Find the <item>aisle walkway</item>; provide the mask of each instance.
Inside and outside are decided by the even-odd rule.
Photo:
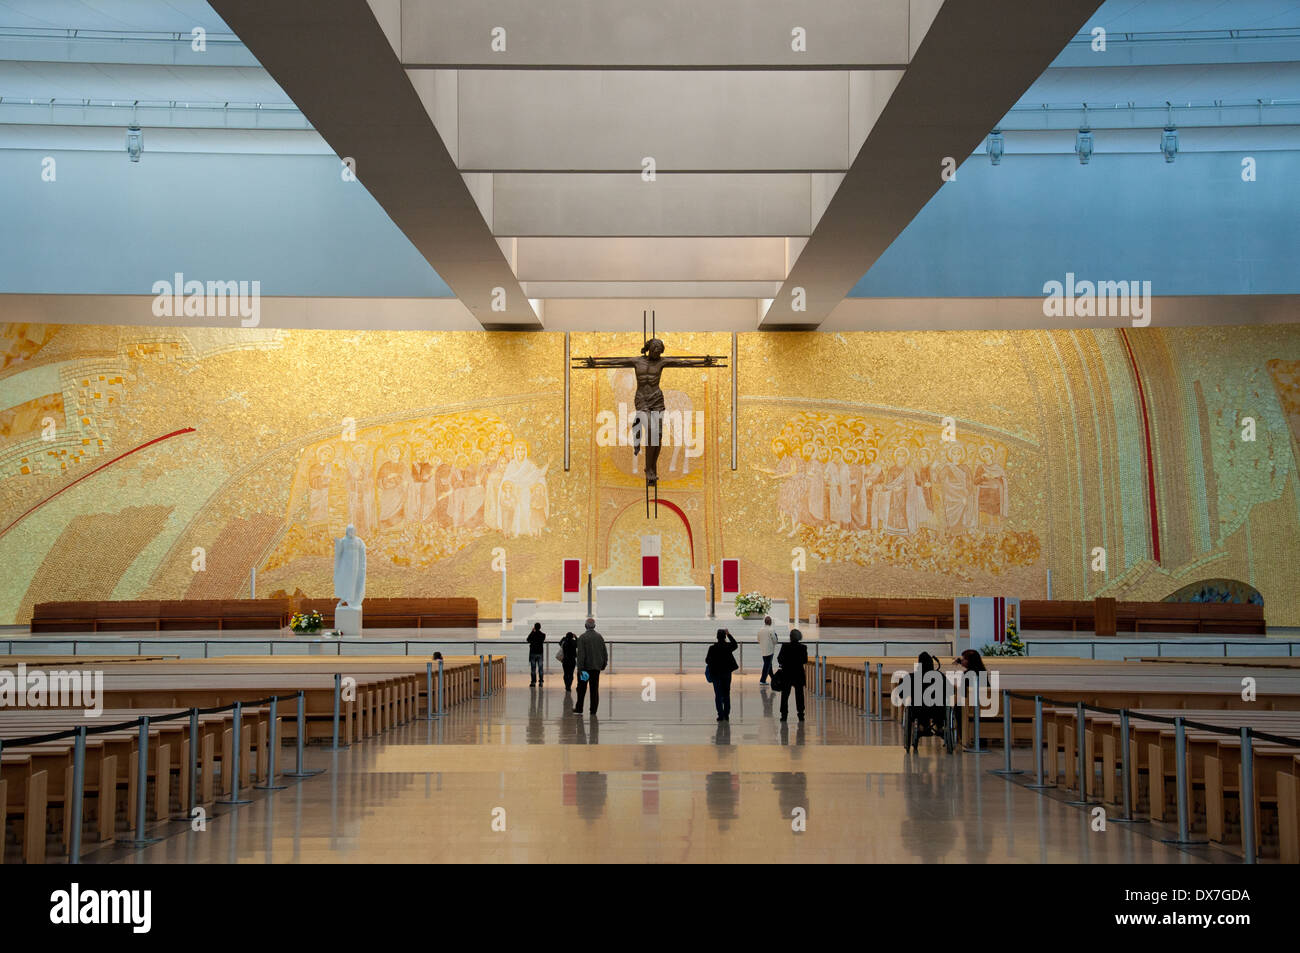
[[[619,673],[604,686],[599,716],[575,717],[556,678],[537,691],[520,679],[494,697],[461,707],[442,719],[408,725],[339,753],[310,748],[309,763],[328,772],[303,782],[212,819],[204,833],[176,825],[177,834],[137,854],[98,853],[90,862],[118,859],[134,862],[754,862],[1195,862],[1195,858],[1112,822],[1104,833],[1090,830],[1088,814],[987,773],[1000,764],[999,756],[947,755],[938,747],[905,756],[894,723],[873,722],[839,703],[809,699],[806,723],[779,723],[772,694],[757,687],[754,675],[736,679],[731,724],[716,723],[711,688],[698,675],[644,677]]]

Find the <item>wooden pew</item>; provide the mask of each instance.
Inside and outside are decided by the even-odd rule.
[[[1228,800],[1236,795],[1238,812],[1247,808],[1253,812],[1259,847],[1266,842],[1265,811],[1277,810],[1279,853],[1284,857],[1300,856],[1292,783],[1286,776],[1294,769],[1300,748],[1258,741],[1252,745],[1255,767],[1254,804],[1240,806],[1240,736],[1185,727],[1186,773],[1189,831],[1204,831],[1212,842],[1227,841]],[[1300,739],[1300,712],[1184,708],[1132,711],[1130,718],[1130,764],[1131,804],[1135,812],[1148,814],[1154,821],[1176,819],[1176,727],[1170,724],[1142,719],[1142,714],[1170,718],[1182,715],[1186,720],[1235,730],[1247,725],[1261,732]],[[1102,798],[1106,803],[1118,803],[1121,792],[1115,784],[1120,721],[1116,714],[1087,712],[1085,771],[1094,778],[1100,746]],[[1066,787],[1080,790],[1075,770],[1075,711],[1068,708],[1049,708],[1044,710],[1048,726],[1049,779],[1055,784],[1058,778],[1056,738],[1063,742]]]
[[[935,630],[952,629],[952,600],[939,598],[821,598],[818,605],[818,623],[824,627],[921,627]]]
[[[92,722],[99,725],[131,721],[146,713],[152,718],[181,709],[225,706],[237,700],[245,701],[240,758],[240,785],[245,786],[268,771],[269,711],[251,704],[273,694],[287,698],[276,714],[289,730],[276,732],[281,743],[296,735],[296,706],[288,698],[303,690],[309,736],[332,737],[335,672],[356,680],[356,697],[341,706],[340,740],[346,744],[415,717],[432,703],[425,692],[427,659],[412,657],[267,657],[144,661],[61,656],[56,659],[63,670],[92,669],[103,672],[103,714],[91,720],[77,707],[0,710],[0,739],[45,735]],[[46,814],[51,806],[63,806],[63,843],[70,843],[73,739],[3,752],[4,813],[24,822],[23,852],[28,859],[45,857]],[[88,737],[82,818],[93,820],[99,838],[112,838],[120,795],[125,787],[128,830],[135,826],[138,728],[127,728]],[[153,817],[165,818],[189,805],[189,718],[150,722],[149,779]],[[202,804],[219,794],[214,779],[220,765],[223,793],[231,790],[232,741],[231,712],[200,716],[199,784],[196,794]],[[444,658],[444,701],[449,707],[480,694],[478,657]],[[496,688],[505,686],[505,656],[487,656],[484,672]],[[86,803],[93,798],[97,811],[92,815]]]

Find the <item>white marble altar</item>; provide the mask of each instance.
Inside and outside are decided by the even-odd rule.
[[[702,619],[708,616],[707,588],[700,586],[601,586],[596,588],[595,611],[597,620],[608,618],[634,619],[646,616],[645,609],[653,605],[655,618],[678,619]]]

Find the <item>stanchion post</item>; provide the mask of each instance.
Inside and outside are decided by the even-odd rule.
[[[873,703],[875,710],[873,720],[878,721],[888,720],[883,711],[884,700],[883,685],[883,663],[876,662],[876,688],[873,694]]]
[[[223,779],[228,766],[230,770],[230,797],[225,800],[218,801],[219,804],[234,805],[250,803],[249,799],[240,799],[240,771],[242,728],[242,702],[235,702],[233,708],[232,741],[232,756],[230,765],[222,764]]]
[[[149,729],[149,716],[142,716],[139,722],[136,790],[136,831],[134,839],[119,841],[123,846],[145,846],[158,842],[158,838],[146,838],[144,833],[147,805],[147,788]]]
[[[479,696],[481,698],[486,696],[484,681],[484,659],[482,654],[478,655],[479,667],[479,685],[480,689]]]
[[[305,692],[301,690],[297,694],[296,737],[296,770],[292,772],[287,772],[282,776],[293,778],[304,778],[323,773],[320,769],[309,771],[305,770],[304,763],[304,757],[306,738],[305,703]]]
[[[438,658],[437,712],[438,716],[444,715],[444,659]]]
[[[1129,725],[1129,713],[1128,709],[1121,709],[1120,714],[1120,746],[1121,768],[1120,781],[1123,788],[1122,797],[1124,816],[1112,819],[1118,822],[1125,823],[1140,823],[1143,819],[1133,817],[1132,807],[1131,744]]]
[[[433,663],[431,661],[426,664],[426,716],[425,720],[432,720],[434,716],[434,705],[435,701],[433,683]]]
[[[1034,723],[1035,766],[1036,782],[1029,787],[1036,789],[1044,789],[1050,786],[1044,782],[1043,733],[1043,703],[1041,695],[1034,695],[1035,706]]]
[[[863,711],[861,717],[870,718],[874,714],[873,710],[874,704],[871,693],[870,666],[869,661],[864,660],[863,667],[864,684]]]
[[[1176,794],[1178,817],[1179,841],[1185,843],[1189,840],[1189,829],[1187,807],[1186,764],[1186,743],[1184,722],[1182,716],[1177,716],[1175,720]],[[1243,803],[1243,821],[1245,812]]]
[[[268,738],[268,767],[267,776],[263,783],[256,786],[257,790],[282,790],[287,786],[275,784],[276,772],[276,760],[278,748],[278,719],[277,710],[278,696],[272,696],[270,703]]]
[[[678,675],[684,675],[683,660],[683,643],[679,641],[679,662]]]
[[[996,774],[1005,775],[1023,774],[1023,772],[1012,768],[1012,740],[1013,726],[1011,713],[1010,694],[1008,690],[1002,689],[1003,723],[1004,768],[991,772]]]
[[[1076,723],[1076,770],[1079,787],[1079,795],[1078,799],[1065,802],[1072,805],[1086,805],[1090,803],[1087,790],[1088,777],[1085,771],[1085,711],[1083,702],[1078,702],[1075,707]]]
[[[1175,781],[1177,786],[1176,797],[1178,817],[1178,840],[1164,842],[1185,845],[1204,842],[1194,842],[1190,840],[1188,807],[1188,795],[1186,761],[1186,730],[1183,716],[1176,716],[1174,720],[1175,728]],[[1243,842],[1245,835],[1245,793],[1244,786],[1245,764],[1243,763],[1242,807],[1243,823]]]
[[[1256,864],[1255,820],[1254,811],[1254,779],[1252,729],[1248,726],[1242,726],[1240,730],[1241,750],[1241,779],[1240,787],[1242,830],[1242,838],[1245,864]]]
[[[982,745],[980,730],[979,684],[979,673],[967,672],[962,675],[962,703],[972,708],[973,735],[971,748],[964,749],[967,754],[985,754],[990,749],[985,749]],[[974,700],[971,705],[972,695]]]
[[[189,723],[189,749],[187,765],[188,779],[187,783],[190,794],[188,806],[183,806],[189,816],[193,815],[194,810],[198,807],[199,794],[198,789],[199,774],[198,767],[199,730],[199,708],[191,708]]]
[[[72,789],[68,796],[71,797],[69,864],[79,864],[81,857],[83,796],[85,779],[85,755],[87,727],[83,725],[76,727],[74,752]]]

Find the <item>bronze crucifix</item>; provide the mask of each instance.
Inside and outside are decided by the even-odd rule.
[[[665,345],[661,339],[653,336],[643,344],[640,357],[597,357],[573,358],[574,369],[631,368],[635,370],[637,385],[634,401],[635,414],[632,425],[633,453],[638,454],[642,443],[646,448],[645,472],[647,488],[655,485],[657,498],[657,464],[661,449],[662,420],[666,404],[660,384],[662,372],[667,368],[717,367],[725,368],[724,357],[711,355],[675,357],[664,357]]]

